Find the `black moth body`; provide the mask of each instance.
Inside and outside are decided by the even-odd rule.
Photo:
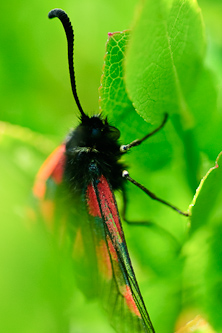
[[[100,115],[95,115],[91,117],[85,116],[81,118],[81,122],[79,126],[71,132],[66,143],[66,161],[64,175],[67,183],[71,191],[77,191],[81,192],[85,185],[90,183],[95,177],[99,177],[102,173],[109,181],[113,190],[123,189],[124,178],[122,177],[122,173],[125,168],[125,165],[119,161],[122,155],[118,141],[120,134],[119,130],[108,123],[107,118],[103,119]]]

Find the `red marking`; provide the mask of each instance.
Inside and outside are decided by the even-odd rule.
[[[105,279],[110,280],[112,277],[112,267],[109,254],[107,249],[107,245],[105,241],[106,240],[100,240],[99,244],[96,246],[97,258],[98,262],[99,270]]]
[[[56,184],[60,184],[62,182],[64,170],[64,166],[66,161],[66,156],[63,154],[58,162],[58,164],[56,164],[55,168],[52,173],[51,177],[52,177]]]
[[[132,295],[130,287],[127,285],[125,286],[126,290],[123,294],[123,295],[125,298],[127,304],[130,310],[137,316],[141,318],[141,315],[137,307]]]
[[[215,168],[219,168],[218,162],[217,164],[216,162]]]
[[[86,195],[87,204],[88,206],[89,214],[95,217],[95,216],[99,216],[101,219],[101,214],[97,198],[95,191],[95,190],[91,182],[87,188]]]
[[[141,315],[135,302],[133,298],[131,290],[129,286],[124,283],[126,282],[118,278],[120,268],[118,262],[118,256],[116,251],[113,245],[109,236],[107,236],[107,240],[109,249],[113,262],[114,266],[114,270],[117,277],[118,285],[119,288],[126,301],[126,303],[130,311],[134,313],[137,316],[141,318]]]
[[[108,32],[108,36],[111,37],[116,34],[123,34],[121,33],[126,32],[129,30],[126,30],[122,31],[118,31],[111,33],[113,32]]]
[[[118,256],[114,247],[109,236],[107,236],[107,240],[110,253],[111,254],[112,260],[118,262]]]
[[[97,186],[98,188],[99,197],[102,210],[108,227],[111,234],[115,237],[116,232],[115,225],[121,238],[122,241],[123,237],[123,232],[121,227],[118,213],[115,202],[114,196],[106,179],[103,175],[99,178],[99,182]]]
[[[62,144],[53,151],[43,164],[39,170],[36,176],[36,179],[34,184],[33,191],[34,196],[35,196],[40,199],[43,199],[46,191],[46,182],[49,177],[52,176],[55,182],[58,184],[62,181],[63,171],[64,166],[65,162],[65,146],[66,145]]]
[[[109,183],[103,175],[98,179],[97,189],[99,194],[96,193],[94,186],[91,182],[87,188],[86,197],[89,214],[95,217],[97,216],[101,218],[103,216],[110,233],[110,236],[106,234],[106,240],[108,245],[109,253],[108,252],[106,242],[103,240],[99,240],[96,246],[97,257],[99,269],[100,273],[107,279],[111,279],[113,272],[116,277],[117,284],[120,291],[123,296],[130,311],[135,315],[141,319],[141,315],[133,297],[132,292],[129,285],[126,284],[120,268],[117,250],[116,251],[115,244],[120,244],[124,239],[123,233],[118,213],[114,196],[112,192]],[[97,194],[100,197],[97,199]],[[109,260],[111,255],[111,261]]]

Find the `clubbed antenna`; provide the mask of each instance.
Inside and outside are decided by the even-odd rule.
[[[50,19],[55,17],[59,18],[59,19],[63,25],[66,34],[68,47],[68,57],[69,69],[71,85],[74,98],[82,117],[83,118],[87,117],[83,110],[81,105],[77,94],[75,76],[73,60],[74,42],[74,34],[72,26],[68,16],[62,9],[53,9],[47,14]]]

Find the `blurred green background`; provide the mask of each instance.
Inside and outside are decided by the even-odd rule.
[[[27,213],[35,174],[46,157],[65,137],[69,129],[77,124],[78,111],[72,97],[69,80],[66,49],[66,41],[62,27],[56,20],[50,21],[46,16],[52,8],[62,8],[69,14],[75,33],[75,68],[79,98],[86,113],[91,114],[98,111],[98,92],[104,59],[107,33],[131,28],[138,13],[139,2],[135,0],[116,0],[46,1],[31,2],[23,0],[15,2],[9,1],[1,4],[0,89],[1,93],[0,130],[0,213],[1,219],[0,230],[0,261],[1,326],[3,332],[113,332],[108,323],[105,314],[96,301],[89,303],[82,293],[76,288],[72,264],[67,256],[38,225],[32,226],[27,221]],[[148,186],[150,190],[184,210],[188,207],[195,192],[195,186],[213,164],[222,147],[221,121],[222,117],[222,4],[220,0],[199,0],[205,24],[207,45],[205,63],[209,70],[213,88],[209,94],[207,84],[195,104],[212,103],[212,115],[200,110],[198,116],[194,115],[194,140],[190,142],[191,152],[197,159],[187,172],[187,160],[190,156],[184,152],[184,146],[175,129],[173,122],[169,121],[165,130],[147,144],[146,149],[139,147],[137,151],[130,153],[127,159],[133,177]],[[187,220],[157,203],[153,202],[128,184],[129,202],[128,214],[132,220],[149,219],[163,228],[144,229],[139,227],[130,227],[124,224],[124,230],[135,270],[148,311],[158,332],[173,332],[174,323],[179,314],[181,306],[195,308],[194,314],[199,307],[198,301],[194,302],[188,293],[181,297],[181,268],[184,257],[175,258],[176,249],[170,235],[171,233],[181,245],[186,239]],[[121,113],[118,118],[112,120],[112,124],[122,129],[122,143],[128,143],[129,138],[135,139],[135,131],[140,137],[140,129],[130,130],[133,124],[125,122],[121,124]],[[202,238],[188,246],[185,253],[205,240],[205,233]],[[220,196],[217,203],[217,220],[221,221]],[[139,163],[141,153],[148,160],[144,166]],[[220,327],[220,319],[215,319],[212,314],[214,325]],[[214,312],[215,299],[210,311]],[[197,266],[195,260],[191,265]]]

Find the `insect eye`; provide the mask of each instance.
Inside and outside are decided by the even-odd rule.
[[[93,138],[99,138],[101,134],[101,130],[97,128],[93,128],[91,133]]]

